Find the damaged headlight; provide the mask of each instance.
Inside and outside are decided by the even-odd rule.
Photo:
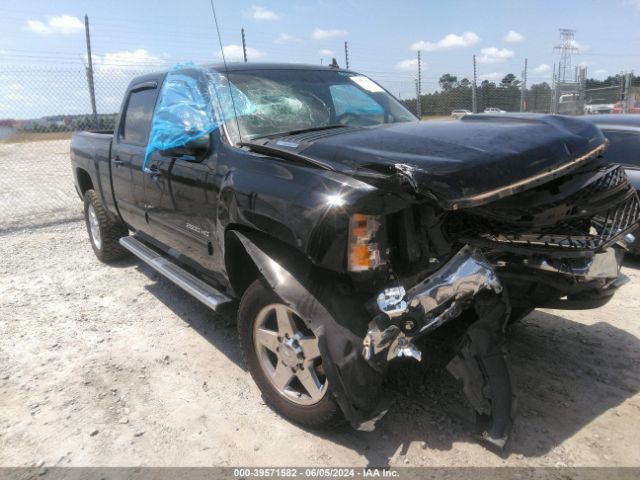
[[[380,244],[377,237],[381,226],[379,218],[375,216],[360,214],[355,214],[350,217],[349,226],[348,265],[348,270],[354,272],[373,270],[385,264],[380,248]]]

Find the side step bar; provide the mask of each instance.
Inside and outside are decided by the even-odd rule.
[[[232,301],[231,299],[171,261],[161,255],[138,240],[131,236],[120,238],[119,242],[124,248],[128,250],[158,272],[209,307],[214,310],[221,304]]]

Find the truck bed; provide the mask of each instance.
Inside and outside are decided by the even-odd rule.
[[[73,133],[71,140],[71,162],[74,175],[75,186],[78,193],[82,198],[81,192],[86,189],[82,187],[89,181],[92,188],[96,191],[105,205],[113,206],[113,194],[109,177],[111,145],[113,137],[113,131],[83,131]]]

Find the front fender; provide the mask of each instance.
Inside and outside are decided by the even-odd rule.
[[[366,430],[373,428],[375,422],[386,412],[382,398],[382,374],[371,367],[361,355],[362,343],[369,319],[362,302],[342,284],[335,274],[317,269],[301,254],[286,248],[255,232],[243,232],[231,231],[241,243],[264,279],[279,297],[299,315],[317,337],[331,391],[345,416],[355,428]]]

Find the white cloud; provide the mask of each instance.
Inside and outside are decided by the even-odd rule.
[[[263,7],[254,5],[250,7],[250,9],[245,12],[247,15],[255,20],[262,21],[273,21],[277,20],[281,18],[281,14],[267,9]]]
[[[577,49],[580,53],[587,52],[590,48],[590,46],[583,44],[580,43],[574,39],[569,42],[570,46]]]
[[[503,73],[497,72],[493,72],[491,73],[486,74],[482,74],[478,77],[483,80],[487,80],[491,81],[502,80],[503,77],[504,79],[505,74]]]
[[[243,60],[243,49],[241,45],[232,44],[226,45],[223,48],[224,55],[226,60],[236,61],[237,60]],[[247,50],[247,57],[252,60],[258,58],[265,56],[265,53],[254,48],[248,47]]]
[[[396,64],[396,68],[402,70],[417,71],[417,67],[418,63],[417,58],[415,59],[406,59],[401,61]]]
[[[274,43],[279,44],[283,44],[287,43],[298,42],[299,40],[298,38],[291,35],[285,33],[281,33],[274,41]]]
[[[328,49],[321,49],[318,53],[322,56],[330,56],[334,55],[334,52],[332,50]]]
[[[97,67],[101,67],[105,69],[118,69],[136,67],[160,66],[166,63],[165,59],[160,56],[155,55],[144,49],[139,49],[131,51],[123,51],[108,53],[101,55],[92,55],[93,64]]]
[[[551,67],[547,64],[545,64],[543,63],[534,68],[533,70],[535,73],[539,73],[541,74],[549,72],[551,69]]]
[[[480,41],[480,37],[473,32],[465,32],[461,34],[463,35],[449,34],[436,42],[420,41],[414,43],[409,47],[413,50],[434,51],[439,51],[454,48],[464,48],[472,46],[476,44]]]
[[[323,40],[331,38],[340,37],[344,37],[349,33],[345,30],[335,29],[325,29],[315,28],[312,33],[312,38],[315,40]]]
[[[608,75],[608,71],[604,69],[598,69],[593,72],[593,77],[599,79],[603,79],[607,77]]]
[[[501,49],[494,47],[488,47],[480,50],[480,55],[477,59],[478,63],[484,64],[488,64],[501,63],[514,56],[515,52],[511,50],[505,48]]]
[[[511,43],[516,43],[520,42],[524,40],[524,36],[520,33],[516,31],[512,30],[510,30],[505,36],[503,40],[506,42]]]
[[[53,34],[57,33],[64,34],[72,34],[84,31],[84,23],[77,17],[68,15],[49,16],[46,22],[38,20],[28,20],[25,29],[40,34]]]

